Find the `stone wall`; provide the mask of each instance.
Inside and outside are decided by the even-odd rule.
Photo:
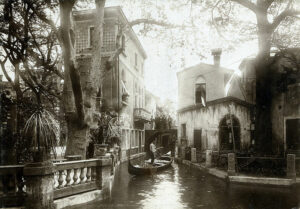
[[[279,93],[273,97],[272,104],[272,149],[273,153],[277,154],[281,154],[287,151],[286,142],[286,120],[291,119],[300,119],[300,101],[299,97],[300,83],[288,86],[287,92],[283,93]]]
[[[219,150],[219,123],[226,115],[230,113],[237,117],[239,121],[240,125],[240,129],[241,149],[247,149],[250,145],[250,114],[249,107],[242,105],[232,101],[223,101],[225,102],[213,104],[206,107],[202,107],[184,111],[178,113],[178,125],[186,124],[186,137],[188,146],[193,146],[194,140],[194,129],[202,129],[202,136],[201,134],[202,142],[202,149],[206,149]],[[179,126],[178,132],[179,138],[182,138],[182,131]]]

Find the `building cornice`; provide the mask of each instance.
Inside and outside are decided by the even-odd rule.
[[[176,112],[181,113],[183,113],[189,111],[204,109],[210,106],[211,106],[223,103],[233,102],[242,106],[247,107],[249,108],[254,106],[254,105],[248,102],[241,100],[237,98],[233,97],[229,96],[231,97],[225,97],[218,99],[206,102],[206,106],[205,107],[201,104],[197,104],[188,106],[180,109]]]

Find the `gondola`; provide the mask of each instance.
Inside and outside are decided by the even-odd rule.
[[[136,165],[132,165],[132,164],[130,160],[128,162],[128,172],[133,175],[152,175],[165,169],[170,167],[172,163],[173,160],[174,159],[168,156],[161,156],[161,157],[155,160],[154,164],[149,164],[145,167],[140,166]]]

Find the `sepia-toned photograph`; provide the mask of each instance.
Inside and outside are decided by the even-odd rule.
[[[300,0],[0,0],[0,208],[5,209],[227,209],[300,209]]]

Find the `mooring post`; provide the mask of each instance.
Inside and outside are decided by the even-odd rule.
[[[210,167],[212,166],[212,150],[206,150],[206,156],[205,167],[209,168]]]
[[[296,178],[295,160],[296,160],[295,154],[287,154],[287,178],[290,178],[295,180]]]
[[[236,175],[236,171],[235,166],[236,162],[235,161],[235,153],[228,153],[228,171],[227,169],[228,176],[232,176]]]
[[[196,163],[197,161],[196,148],[191,148],[191,162]]]

